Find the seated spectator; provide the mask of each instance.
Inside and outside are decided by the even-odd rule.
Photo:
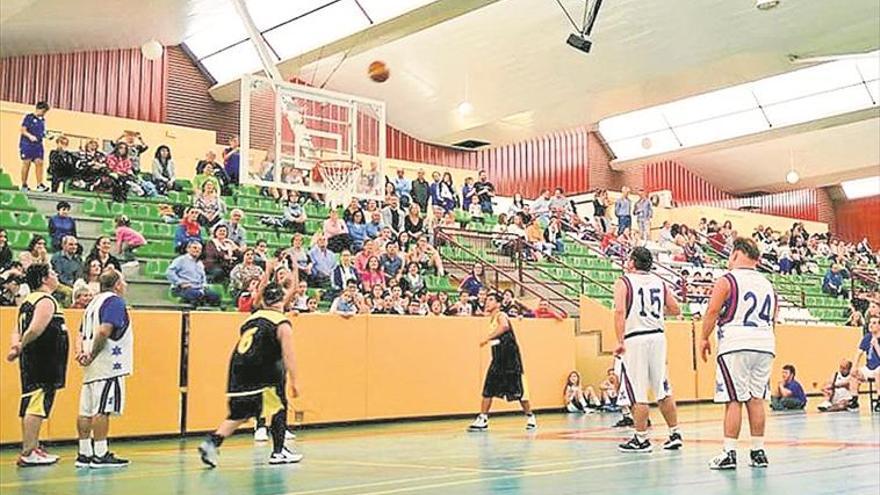
[[[130,158],[130,150],[128,144],[123,141],[116,142],[113,152],[106,157],[106,164],[111,176],[115,182],[113,192],[114,200],[120,200],[124,201],[127,194],[130,193],[140,196],[151,197],[156,195],[155,186],[151,183],[144,181],[137,176],[135,168]]]
[[[866,325],[866,321],[862,313],[855,309],[851,307],[849,316],[845,324],[845,326],[855,327],[860,328],[864,328]]]
[[[532,248],[531,252],[535,253],[537,260],[542,257],[551,255],[555,246],[552,244],[545,242],[544,230],[541,227],[540,223],[537,218],[534,218],[525,230],[526,236],[526,240]]]
[[[472,202],[467,211],[469,216],[470,222],[478,223],[481,224],[485,223],[484,215],[479,203],[475,201]],[[499,217],[498,224],[502,224],[500,217],[506,215],[502,213]]]
[[[848,297],[849,292],[844,285],[844,279],[848,277],[848,272],[842,268],[840,264],[834,263],[828,270],[823,278],[822,287],[822,292],[830,296],[846,298]]]
[[[267,264],[271,257],[268,252],[268,242],[264,239],[257,239],[254,245],[254,261],[257,265],[266,270]]]
[[[446,308],[444,306],[442,302],[439,298],[433,297],[435,298],[429,298],[428,307],[429,309],[427,314],[431,316],[446,316],[445,312]]]
[[[176,253],[182,254],[186,252],[187,247],[190,242],[197,242],[202,243],[201,226],[198,221],[199,215],[199,210],[195,208],[187,208],[175,232],[174,243]]]
[[[408,233],[413,238],[417,238],[423,235],[425,231],[425,222],[421,214],[421,210],[418,204],[415,203],[410,205],[409,211],[404,220],[404,231]]]
[[[290,309],[296,311],[305,312],[309,312],[308,302],[309,298],[307,292],[308,287],[306,280],[299,280],[290,300]]]
[[[880,375],[880,315],[869,313],[867,317],[868,321],[868,332],[862,337],[854,361],[850,391],[853,395],[849,408],[856,411],[859,408],[858,401],[858,393],[859,385],[870,379],[877,380]],[[866,360],[865,365],[860,367],[860,364],[863,354]],[[872,303],[872,306],[876,307],[876,303]]]
[[[363,247],[364,241],[368,239],[367,232],[367,227],[365,222],[363,213],[360,209],[351,214],[351,219],[347,223],[347,228],[351,241],[351,248],[353,252],[359,252]]]
[[[559,187],[556,187],[553,195],[550,200],[550,210],[551,214],[556,215],[562,218],[567,218],[573,211],[571,201],[565,196],[563,188]]]
[[[228,238],[238,246],[241,252],[246,246],[246,229],[241,225],[244,217],[244,212],[238,208],[232,209],[228,220],[223,221],[223,224],[227,227],[228,233]]]
[[[73,309],[85,309],[91,301],[95,295],[89,288],[85,287],[80,287],[72,291],[73,302],[70,307]]]
[[[543,234],[545,243],[550,245],[553,253],[560,254],[564,253],[563,227],[562,222],[559,217],[552,217],[550,220],[548,225]]]
[[[203,263],[206,271],[208,281],[212,283],[221,283],[227,279],[237,260],[238,246],[228,238],[228,228],[223,224],[217,224],[212,231],[212,237],[205,247]]]
[[[337,266],[337,259],[336,254],[329,250],[327,239],[323,235],[317,237],[314,244],[308,253],[312,263],[312,270],[309,279],[309,286],[326,287],[330,286],[331,279]]]
[[[259,280],[263,274],[263,269],[254,263],[254,249],[245,249],[241,263],[234,266],[230,273],[230,288],[234,298],[241,292],[247,288],[252,280]]]
[[[674,236],[672,235],[670,221],[664,221],[661,226],[658,232],[658,242],[663,249],[667,249],[674,244]]]
[[[614,368],[609,368],[606,372],[606,379],[600,383],[600,387],[601,393],[600,402],[605,409],[617,407],[617,399],[620,383],[618,375],[614,372]]]
[[[94,259],[98,260],[101,264],[102,271],[112,266],[116,271],[121,271],[121,265],[118,259],[111,254],[113,244],[111,240],[108,236],[101,236],[96,240],[92,249],[86,259],[86,263],[87,263]]]
[[[330,209],[329,216],[323,223],[323,232],[327,239],[329,249],[334,252],[339,252],[350,249],[352,241],[348,233],[348,229],[346,223],[340,218],[337,209]]]
[[[846,411],[851,402],[852,396],[850,389],[852,381],[851,370],[852,372],[852,362],[844,358],[840,363],[838,369],[832,376],[831,380],[823,385],[822,391],[825,401],[817,407],[820,412],[827,412]]]
[[[140,132],[136,131],[124,131],[122,135],[117,140],[117,142],[121,142],[126,144],[128,149],[128,156],[132,164],[133,173],[137,174],[141,172],[140,161],[140,156],[149,149]]]
[[[109,175],[109,170],[106,166],[106,155],[99,148],[98,140],[90,139],[86,143],[84,149],[79,153],[77,165],[77,178],[71,182],[72,186],[80,189],[89,190],[101,190],[112,189],[112,179]]]
[[[363,246],[363,248],[354,258],[354,266],[359,275],[362,275],[367,269],[367,263],[371,257],[378,257],[380,254],[375,243],[368,239]]]
[[[74,292],[83,288],[87,289],[94,295],[100,294],[100,276],[103,271],[103,267],[100,261],[101,260],[93,259],[86,262],[80,277],[75,282],[73,286]]]
[[[374,210],[369,213],[370,217],[366,225],[366,234],[368,239],[375,239],[379,237],[384,226],[382,223],[382,214],[380,210]]]
[[[343,211],[343,219],[346,223],[351,222],[353,218],[355,213],[359,212],[363,213],[359,200],[356,198],[352,198],[349,203],[349,204]]]
[[[59,299],[62,305],[66,307],[70,306],[73,301],[73,287],[79,275],[83,269],[83,263],[79,255],[79,245],[75,237],[68,235],[63,238],[61,249],[54,254],[51,259],[51,263],[52,269],[56,272],[58,280],[58,285],[55,290],[55,294],[60,296]]]
[[[235,297],[236,301],[236,306],[239,312],[246,313],[251,313],[254,309],[254,304],[259,286],[259,279],[250,279],[244,289],[237,293]]]
[[[194,200],[193,207],[199,211],[198,222],[203,226],[209,228],[223,220],[223,216],[226,212],[226,206],[224,201],[220,198],[219,193],[214,182],[209,181],[204,183],[201,193],[196,196]]]
[[[226,185],[225,176],[220,166],[212,162],[207,162],[203,160],[198,163],[203,166],[201,169],[197,168],[197,175],[192,179],[193,191],[197,194],[204,189],[204,184],[208,182],[213,182],[217,190],[222,191]],[[209,155],[213,155],[213,153],[209,151]]]
[[[308,252],[305,248],[303,242],[303,235],[298,233],[291,236],[291,246],[283,251],[282,257],[286,259],[291,269],[297,269],[299,273],[298,275],[301,280],[307,280],[312,270],[313,264]]]
[[[795,379],[796,373],[794,366],[790,364],[785,364],[782,373],[783,380],[778,383],[771,395],[771,402],[770,406],[774,411],[787,410],[801,410],[805,407],[807,400],[805,393],[800,383]]]
[[[485,275],[484,266],[480,263],[475,263],[472,268],[471,272],[463,279],[459,285],[458,290],[460,292],[466,292],[471,297],[476,297],[485,284],[484,279]]]
[[[572,371],[569,375],[567,379],[563,394],[563,398],[565,405],[567,411],[571,413],[579,412],[584,413],[593,412],[593,408],[598,406],[598,404],[591,404],[588,400],[586,395],[582,387],[580,374],[576,371]],[[595,399],[595,395],[592,391],[592,387],[588,387],[593,398]]]
[[[375,287],[385,287],[385,275],[380,265],[379,258],[375,256],[371,256],[367,261],[366,270],[358,274],[364,291],[370,291]]]
[[[400,280],[400,286],[404,294],[417,297],[427,292],[427,288],[425,279],[420,273],[419,264],[411,261],[407,266],[407,270]]]
[[[471,316],[473,312],[473,307],[470,295],[467,291],[460,290],[458,294],[458,298],[455,303],[451,304],[447,309],[447,314],[451,316]]]
[[[179,297],[188,303],[197,306],[205,304],[215,306],[220,304],[220,296],[207,286],[207,279],[204,265],[199,259],[202,253],[202,245],[197,241],[190,241],[186,248],[186,253],[181,255],[174,259],[167,269],[166,276],[172,287],[172,293]]]
[[[379,258],[380,263],[383,272],[389,281],[391,280],[398,279],[402,276],[402,269],[405,261],[399,252],[399,245],[395,242],[388,242],[385,247],[385,251]]]
[[[361,283],[359,277],[354,267],[351,252],[347,250],[343,250],[340,254],[338,263],[333,270],[331,280],[331,287],[335,296],[345,288],[348,281],[353,280],[357,283]]]
[[[76,177],[77,173],[77,157],[67,149],[69,142],[68,137],[61,135],[56,140],[56,149],[51,151],[49,155],[49,166],[48,171],[51,177],[51,192],[59,192],[61,184]]]
[[[166,195],[168,191],[176,191],[181,190],[176,183],[175,166],[169,146],[164,145],[160,145],[156,150],[152,164],[152,173],[151,180],[159,195]]]
[[[434,273],[439,276],[443,276],[445,272],[443,263],[438,251],[433,246],[429,244],[426,238],[422,237],[416,243],[410,250],[408,257],[410,262],[414,262],[418,264],[422,270],[426,270],[433,269]]]
[[[0,275],[0,306],[5,306],[10,307],[19,306],[25,297],[22,293],[22,287],[26,287],[25,278],[19,274],[8,271]]]
[[[61,247],[61,242],[64,237],[69,235],[77,237],[76,221],[70,215],[71,205],[66,201],[59,201],[56,206],[57,214],[49,219],[48,224],[48,228],[51,241],[51,246],[53,251],[58,251]]]
[[[346,318],[350,318],[358,313],[358,308],[356,300],[357,286],[356,281],[350,281],[346,283],[345,289],[340,292],[338,296],[334,298],[329,310],[329,314],[336,314]]]
[[[550,308],[549,303],[546,299],[540,299],[538,306],[533,313],[533,317],[538,318],[552,318],[561,321],[565,319],[565,315],[558,312]]]
[[[23,274],[30,265],[35,263],[40,264],[50,264],[50,259],[46,245],[46,239],[41,235],[35,234],[30,239],[27,250],[23,251],[19,254],[19,262],[21,263]]]
[[[124,262],[134,260],[135,256],[135,250],[147,244],[144,236],[131,227],[131,222],[126,215],[121,215],[116,220],[116,228],[115,232],[116,242],[116,251]]]

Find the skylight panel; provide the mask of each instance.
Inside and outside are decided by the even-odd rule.
[[[239,78],[242,74],[251,73],[261,69],[262,66],[258,55],[253,45],[250,41],[245,41],[211,56],[201,60],[203,66],[219,84],[225,83]]]
[[[841,186],[847,198],[851,200],[856,199],[873,196],[880,195],[880,176],[874,176],[865,178],[846,181],[841,182]]]
[[[751,88],[762,105],[768,105],[780,102],[792,100],[844,87],[857,85],[862,82],[852,61],[837,61],[823,64],[759,80],[751,84]]]
[[[284,1],[274,0],[246,0],[246,6],[257,29],[262,32],[274,27],[286,21],[299,17],[328,5],[334,3],[334,0],[288,0]]]
[[[353,0],[341,0],[306,16],[295,20],[265,33],[264,37],[282,59],[291,58],[356,33],[370,26],[368,19]]]
[[[676,126],[697,123],[709,119],[757,108],[756,100],[749,89],[744,86],[734,86],[687,98],[660,106],[660,110],[671,126]]]
[[[835,90],[798,99],[766,106],[763,108],[774,127],[780,127],[797,124],[863,109],[872,106],[871,98],[863,85],[858,85]]]
[[[656,154],[668,152],[679,148],[680,146],[672,132],[668,129],[627,138],[608,143],[618,160],[628,160]]]
[[[599,123],[599,131],[607,141],[616,141],[625,138],[633,137],[668,128],[668,125],[658,107],[650,107],[645,109],[627,113],[601,120]]]
[[[685,148],[724,140],[769,130],[769,125],[760,110],[755,109],[747,111],[731,114],[705,121],[673,128]]]
[[[416,9],[433,2],[435,0],[396,0],[392,1],[386,0],[360,0],[360,3],[364,8],[374,23],[383,22],[399,16],[405,13]]]

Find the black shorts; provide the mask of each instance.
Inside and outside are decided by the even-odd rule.
[[[38,389],[32,392],[22,395],[19,412],[19,417],[23,417],[26,415],[32,415],[47,418],[51,411],[54,401],[56,389],[47,387]]]
[[[266,387],[260,390],[250,392],[232,393],[227,393],[229,413],[227,419],[232,420],[245,420],[251,418],[265,417],[269,418],[279,411],[286,409],[287,405],[284,389],[283,386]]]

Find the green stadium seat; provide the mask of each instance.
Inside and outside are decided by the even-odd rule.
[[[97,198],[88,198],[83,202],[82,211],[87,215],[93,217],[108,217],[113,216],[107,204],[103,199]]]
[[[5,210],[0,210],[0,228],[6,229],[7,231],[19,228],[18,227],[18,220],[16,216],[11,211]]]
[[[6,173],[0,173],[0,189],[7,190],[12,190],[16,189],[13,183],[10,175]]]
[[[18,217],[20,227],[27,230],[48,233],[48,223],[44,215],[36,213],[21,213]]]
[[[10,210],[23,211],[36,211],[36,207],[31,205],[27,197],[23,193],[17,192],[2,192],[0,195],[0,207]]]

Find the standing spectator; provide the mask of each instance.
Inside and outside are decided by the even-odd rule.
[[[440,201],[440,204],[443,208],[444,212],[449,212],[455,209],[456,205],[456,196],[455,189],[451,173],[445,171],[438,187],[438,197]]]
[[[653,217],[653,207],[646,191],[642,189],[639,192],[639,198],[634,207],[633,213],[636,217],[638,221],[640,237],[644,241],[650,240],[651,221]]]
[[[125,143],[127,148],[128,156],[132,166],[133,171],[136,175],[141,172],[140,161],[140,156],[148,150],[148,146],[145,142],[140,132],[132,131],[125,131],[123,135],[116,141]],[[138,143],[134,143],[136,139]]]
[[[102,271],[109,267],[113,267],[116,271],[121,271],[121,266],[117,258],[112,255],[111,252],[113,243],[108,236],[100,236],[96,241],[86,260],[87,263],[93,260],[98,260],[101,264]]]
[[[201,226],[198,221],[199,214],[199,210],[195,208],[188,208],[185,212],[175,232],[174,240],[175,250],[177,253],[182,254],[186,252],[187,246],[190,242],[197,241],[201,245],[202,241],[201,232]]]
[[[78,254],[79,246],[75,237],[71,235],[66,235],[62,241],[61,250],[57,251],[52,257],[51,262],[52,269],[56,272],[58,278],[59,284],[55,290],[56,294],[60,295],[61,302],[66,307],[70,306],[73,300],[73,287],[77,279],[83,268],[82,260]]]
[[[166,276],[172,287],[172,292],[186,302],[197,306],[203,304],[217,306],[220,302],[220,296],[207,286],[207,279],[203,263],[199,259],[202,252],[202,245],[197,241],[191,241],[186,248],[186,253],[175,258],[169,266],[166,272]]]
[[[462,190],[461,196],[462,206],[461,206],[464,211],[469,211],[471,206],[475,199],[474,181],[472,177],[466,177],[463,185]]]
[[[64,237],[69,235],[77,237],[76,221],[70,216],[71,205],[66,201],[61,201],[56,204],[57,214],[49,219],[48,226],[51,242],[52,249],[56,251],[61,248],[61,242]]]
[[[333,269],[331,280],[331,286],[334,295],[344,290],[348,282],[353,280],[355,283],[359,283],[359,278],[356,270],[352,262],[352,257],[351,252],[347,250],[343,250],[340,255],[338,265]]]
[[[845,299],[848,297],[848,291],[844,286],[844,279],[849,277],[847,271],[843,269],[840,264],[834,262],[823,277],[822,290],[824,293],[833,297],[841,297]]]
[[[7,270],[13,261],[13,254],[8,242],[8,234],[6,229],[0,228],[0,272]]]
[[[62,183],[70,179],[75,178],[77,174],[76,167],[77,158],[74,154],[67,150],[69,143],[68,137],[62,135],[56,138],[57,147],[49,153],[49,173],[51,177],[51,192],[58,192]]]
[[[214,182],[209,181],[204,183],[201,194],[197,195],[193,205],[199,212],[198,222],[203,226],[210,228],[221,221],[226,211],[226,207],[225,203],[219,195]]]
[[[405,171],[402,169],[398,169],[396,177],[393,183],[394,192],[401,200],[405,200],[408,204],[412,188],[411,181],[405,178]]]
[[[49,264],[50,260],[46,246],[46,241],[43,236],[35,234],[30,239],[27,250],[20,253],[19,260],[22,266],[23,275],[27,270],[31,264]]]
[[[800,383],[795,379],[796,373],[795,367],[789,363],[783,366],[782,375],[783,379],[777,386],[771,396],[771,409],[776,411],[783,410],[795,410],[804,409],[807,399],[804,391]]]
[[[254,263],[254,249],[245,249],[241,263],[237,264],[231,271],[230,276],[230,287],[233,297],[237,299],[239,294],[248,288],[251,281],[260,279],[263,274],[263,269]]]
[[[571,201],[565,196],[564,191],[560,186],[554,189],[554,195],[551,197],[549,206],[552,214],[562,214],[565,219],[568,214],[572,213]]]
[[[436,171],[432,173],[432,181],[429,186],[429,191],[430,201],[432,205],[437,206],[443,206],[440,198],[440,194],[441,174]]]
[[[606,233],[608,229],[607,216],[606,218],[608,204],[609,200],[608,201],[607,191],[601,189],[596,192],[592,203],[594,210],[593,216],[597,221],[597,225],[599,228],[599,233],[600,237]]]
[[[479,180],[474,186],[479,204],[482,212],[489,215],[493,214],[493,198],[495,195],[495,187],[487,178],[487,174],[484,170],[480,170],[478,176],[479,176]]]
[[[229,179],[229,185],[239,185],[240,147],[238,136],[232,136],[229,140],[229,146],[223,150],[224,171]]]
[[[125,261],[130,261],[134,259],[134,251],[146,244],[146,240],[144,236],[132,228],[129,217],[122,215],[116,219],[116,228],[115,232],[116,242],[116,253]]]
[[[239,208],[235,208],[231,210],[229,219],[222,223],[227,227],[229,239],[235,243],[239,248],[240,251],[246,247],[246,230],[242,225],[242,221],[245,213]]]
[[[323,235],[318,235],[315,240],[315,245],[309,250],[309,256],[312,262],[312,269],[309,281],[309,286],[325,287],[329,286],[331,277],[337,265],[337,259],[335,253],[329,250],[327,238]]]
[[[157,194],[164,195],[169,191],[181,189],[176,184],[175,166],[169,146],[164,145],[160,145],[156,150],[152,164],[152,181],[157,190]]]
[[[412,203],[416,204],[422,212],[426,212],[430,194],[429,185],[424,176],[426,172],[422,169],[417,170],[417,177],[411,184],[411,195]]]
[[[391,228],[395,235],[398,234],[404,230],[404,218],[406,214],[399,206],[399,201],[397,197],[389,195],[390,196],[386,196],[386,206],[381,210],[382,220],[382,224]]]
[[[20,157],[22,161],[21,178],[21,191],[28,191],[28,178],[32,162],[35,168],[36,191],[45,193],[48,189],[43,182],[43,163],[44,155],[43,140],[46,134],[45,117],[50,108],[46,101],[41,101],[36,104],[34,112],[26,115],[21,124],[19,145]]]
[[[632,222],[631,219],[632,206],[629,197],[630,187],[624,186],[621,191],[621,196],[616,201],[614,211],[618,221],[618,227],[617,234],[619,235],[623,233],[625,229],[629,228]]]
[[[484,266],[480,263],[475,263],[472,268],[471,272],[463,279],[458,288],[458,292],[466,292],[471,297],[476,297],[485,284],[484,279],[485,275]]]

